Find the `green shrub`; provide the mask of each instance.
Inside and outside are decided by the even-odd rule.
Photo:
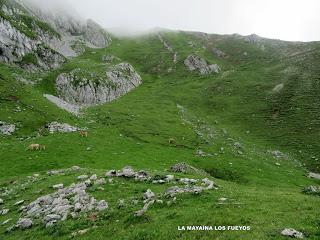
[[[24,55],[20,63],[25,64],[32,64],[37,65],[38,62],[36,57],[33,53],[29,53],[25,55]]]

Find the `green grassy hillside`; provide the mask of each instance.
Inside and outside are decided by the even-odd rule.
[[[319,181],[307,178],[307,170],[319,172],[319,145],[317,141],[320,132],[318,68],[320,44],[316,43],[291,43],[263,39],[258,43],[236,36],[203,35],[194,33],[169,32],[161,34],[178,55],[178,62],[173,64],[173,53],[167,50],[155,34],[137,38],[114,38],[111,46],[105,49],[87,49],[83,55],[70,60],[59,69],[51,72],[27,73],[17,67],[0,64],[0,120],[11,123],[18,123],[18,129],[13,135],[0,138],[1,167],[0,172],[0,188],[14,188],[12,195],[0,196],[4,201],[3,208],[10,208],[10,213],[0,217],[0,222],[12,217],[12,223],[0,226],[0,239],[69,239],[72,233],[78,230],[90,228],[88,232],[76,238],[84,239],[286,239],[279,234],[282,229],[290,227],[301,231],[310,239],[320,239],[319,196],[304,195],[301,190],[308,185],[319,185]],[[46,171],[53,169],[64,169],[78,164],[84,173],[95,173],[103,177],[107,169],[120,169],[127,165],[159,174],[169,174],[170,167],[177,162],[186,162],[194,167],[207,171],[205,175],[193,173],[180,176],[199,178],[210,177],[219,185],[218,189],[195,195],[188,194],[178,195],[176,203],[152,206],[143,217],[133,217],[134,211],[142,207],[141,205],[117,209],[117,199],[129,200],[133,197],[140,198],[148,188],[157,193],[163,192],[167,186],[132,181],[118,180],[113,184],[106,184],[103,190],[92,189],[92,194],[98,199],[106,199],[111,207],[92,221],[86,215],[78,219],[68,219],[51,228],[40,225],[28,230],[17,230],[4,234],[6,228],[16,222],[20,214],[17,206],[11,207],[17,201],[23,199],[28,203],[53,190],[49,187],[58,183],[71,184],[80,173],[48,177]],[[131,63],[143,78],[143,84],[128,94],[108,104],[87,108],[82,116],[78,118],[58,108],[43,97],[44,93],[55,94],[54,82],[58,74],[77,68],[101,70],[102,57],[109,54],[114,55],[123,61]],[[211,63],[218,63],[222,70],[220,74],[205,76],[188,72],[182,61],[191,53],[196,53]],[[52,120],[88,128],[88,138],[81,138],[78,133],[60,133],[50,134],[42,128]],[[178,231],[178,225],[251,226],[251,231]],[[39,143],[46,146],[46,151],[26,151],[30,143]],[[40,173],[40,180],[26,186],[22,184],[35,173]],[[22,76],[35,85],[25,85],[17,80],[17,76]],[[218,48],[226,54],[223,58],[215,55],[211,48]],[[282,152],[280,157],[273,156],[276,149]],[[273,90],[278,84],[283,84],[283,89]],[[199,156],[197,150],[202,150],[206,156]],[[227,198],[227,203],[221,204],[220,198]],[[168,143],[171,138],[176,140],[173,144]]]

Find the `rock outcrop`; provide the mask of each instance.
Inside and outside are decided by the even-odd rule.
[[[304,234],[294,229],[290,228],[287,228],[281,231],[281,235],[293,238],[297,238],[302,239],[304,238]]]
[[[306,187],[303,189],[303,193],[313,195],[319,195],[320,197],[320,187],[316,186],[311,186],[313,185]]]
[[[4,135],[12,135],[12,133],[14,133],[16,129],[15,125],[13,124],[11,124],[0,121],[0,136],[1,134]]]
[[[48,129],[50,133],[59,132],[65,133],[70,132],[75,132],[79,130],[78,128],[70,125],[66,123],[60,123],[55,121],[50,123],[47,126]]]
[[[171,165],[170,171],[173,172],[180,173],[178,172],[185,173],[193,173],[206,174],[206,172],[202,170],[196,168],[184,162],[181,162],[176,164],[172,166]]]
[[[31,219],[27,218],[20,218],[17,223],[17,226],[21,228],[22,229],[26,229],[32,227],[33,223]]]
[[[76,17],[67,12],[60,9],[50,9],[40,8],[30,1],[4,0],[0,9],[0,61],[8,63],[16,63],[25,68],[32,71],[54,69],[58,67],[65,61],[65,57],[73,57],[85,52],[85,47],[98,48],[102,48],[106,47],[111,43],[111,39],[105,30],[96,23],[91,20],[84,21],[80,17]]]
[[[0,11],[2,14],[0,17],[0,61],[8,63],[16,63],[30,70],[35,70],[37,67],[45,70],[54,69],[60,66],[65,60],[63,56],[49,47],[46,43],[50,38],[58,39],[57,33],[49,34],[49,27],[43,23],[27,14],[28,13],[17,9],[12,6],[3,5]]]
[[[226,54],[221,50],[217,48],[213,48],[212,51],[215,56],[222,58],[226,57]]]
[[[24,221],[23,219],[18,221],[17,225],[22,225],[23,222],[23,228],[32,227],[32,219],[40,218],[45,225],[49,227],[60,221],[66,220],[69,215],[74,217],[82,213],[93,211],[102,211],[108,208],[108,203],[104,200],[98,201],[93,197],[86,192],[88,186],[84,183],[80,183],[76,184],[72,183],[69,187],[63,188],[63,186],[59,188],[56,192],[40,197],[26,206],[21,208]]]
[[[308,177],[311,178],[317,179],[320,180],[320,174],[318,173],[309,172]]]
[[[103,48],[109,45],[111,41],[111,39],[107,34],[104,29],[99,26],[98,24],[93,21],[89,19],[86,24],[83,35],[85,40],[89,43],[90,43],[94,46],[99,48]]]
[[[56,87],[59,97],[72,104],[89,105],[100,104],[109,102],[124,95],[141,84],[141,78],[131,65],[127,63],[121,63],[108,68],[106,65],[106,72],[99,75],[94,72],[92,72],[82,69],[75,69],[68,73],[61,73],[56,80]]]
[[[221,71],[220,67],[216,64],[214,64],[208,65],[207,61],[204,59],[194,54],[190,54],[185,60],[184,63],[186,67],[187,67],[189,71],[196,71],[203,75],[206,75],[214,73],[218,73]]]

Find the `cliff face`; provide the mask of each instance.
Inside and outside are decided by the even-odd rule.
[[[105,31],[97,24],[90,20],[84,21],[75,17],[59,13],[52,12],[40,9],[33,5],[26,5],[20,2],[12,0],[1,0],[0,5],[0,61],[8,63],[15,63],[30,70],[35,70],[40,69],[44,70],[57,68],[64,62],[66,57],[73,57],[82,53],[86,46],[100,48],[106,47],[111,43],[111,39]]]
[[[92,20],[84,20],[79,17],[69,14],[61,9],[41,9],[30,0],[0,0],[0,61],[11,64],[13,63],[31,71],[47,70],[59,68],[68,58],[77,56],[83,53],[87,47],[92,48],[107,48],[111,42],[111,39],[105,30]],[[60,99],[54,99],[53,103],[63,101],[64,105],[69,104],[77,106],[75,107],[99,104],[111,101],[125,94],[142,83],[139,75],[129,63],[119,63],[121,60],[115,57],[97,66],[95,70],[89,69],[84,65],[71,71],[60,74],[56,80],[56,89]],[[114,59],[118,63],[112,63]]]

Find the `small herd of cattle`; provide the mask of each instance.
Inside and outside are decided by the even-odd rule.
[[[44,145],[42,145],[37,143],[34,143],[30,144],[27,148],[27,150],[37,151],[40,150],[46,150],[46,146]],[[79,131],[79,135],[82,137],[88,137],[88,132],[86,131]],[[177,141],[173,138],[170,138],[168,141],[169,144],[175,144],[176,142]]]
[[[46,146],[44,145],[42,145],[37,143],[34,143],[30,144],[27,148],[27,150],[37,151],[42,150],[46,150]],[[82,137],[88,137],[88,132],[86,131],[79,131],[79,135]]]

